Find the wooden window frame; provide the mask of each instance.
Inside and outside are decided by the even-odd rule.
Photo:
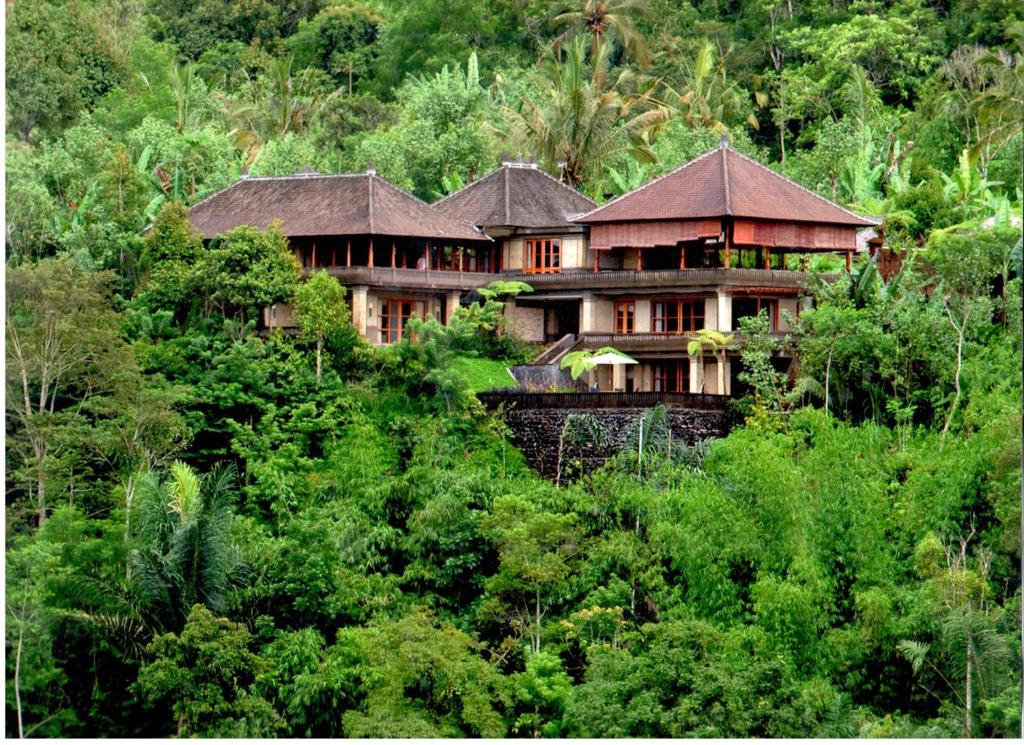
[[[424,318],[426,313],[426,301],[410,298],[385,298],[380,301],[379,324],[379,329],[381,337],[381,343],[386,344],[396,343],[402,340],[406,323],[413,314],[419,314]],[[399,305],[397,317],[398,322],[396,329],[397,337],[392,340],[389,326],[392,318],[391,305]],[[411,306],[408,315],[402,315],[401,305],[407,303]]]
[[[769,321],[769,333],[776,333],[779,326],[779,304],[780,298],[771,296],[751,295],[744,299],[752,299],[756,301],[755,312],[755,316],[759,314],[767,302],[769,311],[768,317]],[[797,304],[798,312],[797,317],[799,317],[799,301]]]
[[[651,332],[656,334],[669,335],[677,335],[693,333],[704,327],[705,317],[705,298],[662,298],[651,300]],[[668,313],[669,308],[674,309],[674,316],[677,326],[677,330],[668,330],[669,320],[673,316]],[[657,330],[660,322],[663,330]]]
[[[635,333],[636,318],[636,302],[632,299],[626,300],[618,300],[614,301],[614,333],[619,334],[631,334]]]
[[[535,274],[559,273],[561,269],[561,247],[559,238],[531,238],[524,241],[524,274]]]
[[[688,393],[690,385],[690,370],[689,361],[682,361],[659,363],[652,365],[652,390],[656,392],[677,393]],[[673,374],[669,375],[670,369]]]

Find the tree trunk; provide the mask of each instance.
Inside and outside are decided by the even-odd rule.
[[[953,417],[958,408],[961,397],[961,378],[963,355],[963,347],[967,322],[967,315],[962,319],[962,323],[958,325],[953,319],[952,313],[947,306],[946,311],[951,324],[958,334],[957,340],[956,363],[956,367],[954,379],[955,397],[948,414],[942,432],[943,440],[949,429]]]
[[[541,638],[541,611],[539,590],[537,590],[535,594],[535,608],[536,626],[534,640],[534,653],[540,653]]]
[[[968,638],[966,650],[965,698],[965,737],[970,738],[973,730],[972,713],[972,645],[970,639]]]
[[[322,348],[323,344],[322,340],[318,339],[316,347],[316,383],[318,387],[321,381],[322,363]]]
[[[834,346],[829,349],[826,367],[825,388],[824,406],[827,418],[829,415],[829,397],[830,375],[831,362]]]
[[[25,737],[24,732],[22,707],[20,693],[20,665],[22,653],[24,633],[23,625],[19,630],[16,654],[14,677],[14,689],[17,715],[18,733],[18,737],[22,739]]]

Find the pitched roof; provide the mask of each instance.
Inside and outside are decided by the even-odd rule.
[[[501,167],[488,175],[435,203],[433,207],[447,215],[483,227],[541,228],[564,227],[577,227],[570,217],[594,208],[596,203],[552,177],[532,164],[503,163]]]
[[[576,222],[589,223],[659,220],[689,220],[731,216],[742,218],[852,226],[876,225],[877,221],[862,217],[822,197],[734,150],[724,140],[718,147],[638,189],[576,218]]]
[[[490,240],[466,222],[442,214],[423,201],[370,172],[361,174],[324,175],[308,174],[280,177],[251,177],[243,179],[191,207],[189,211],[190,223],[207,239],[242,225],[266,228],[275,218],[283,221],[283,233],[289,237],[329,235],[380,235],[464,241]]]

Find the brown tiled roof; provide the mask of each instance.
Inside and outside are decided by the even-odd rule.
[[[742,218],[852,226],[869,226],[878,222],[860,216],[818,195],[734,150],[724,142],[718,147],[636,190],[576,218],[581,223],[627,222],[653,220],[689,220],[731,216]]]
[[[505,163],[494,172],[435,203],[434,208],[453,218],[460,219],[480,227],[538,228],[556,228],[579,227],[569,218],[595,207],[595,203],[570,187],[563,184],[533,165]]]
[[[372,173],[338,175],[307,174],[283,177],[252,177],[243,179],[191,207],[189,213],[191,224],[206,239],[244,224],[264,228],[276,219],[283,221],[283,233],[289,237],[333,235],[380,235],[462,241],[490,240],[466,222],[450,217]]]

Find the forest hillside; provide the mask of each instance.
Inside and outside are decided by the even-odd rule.
[[[1021,250],[1024,12],[1019,0],[759,0],[752,2],[649,0],[16,0],[6,3],[6,729],[8,736],[173,737],[561,737],[1019,737],[1021,732]],[[736,149],[860,214],[877,216],[902,269],[886,279],[865,253],[838,282],[810,281],[814,306],[792,322],[800,374],[790,381],[775,370],[764,319],[747,322],[742,378],[753,393],[735,403],[729,436],[682,447],[668,436],[663,408],[645,414],[645,435],[589,476],[579,472],[587,432],[568,438],[557,485],[529,470],[500,417],[485,411],[473,393],[537,351],[505,328],[499,294],[460,309],[449,326],[414,318],[403,342],[373,348],[355,333],[338,282],[323,273],[304,283],[278,230],[235,229],[206,247],[188,225],[187,208],[243,176],[368,170],[431,202],[491,172],[505,156],[528,160],[600,202],[634,189],[716,145],[726,131]],[[299,334],[259,333],[260,309],[281,301],[295,304]],[[836,272],[843,262],[821,257],[810,268]]]

